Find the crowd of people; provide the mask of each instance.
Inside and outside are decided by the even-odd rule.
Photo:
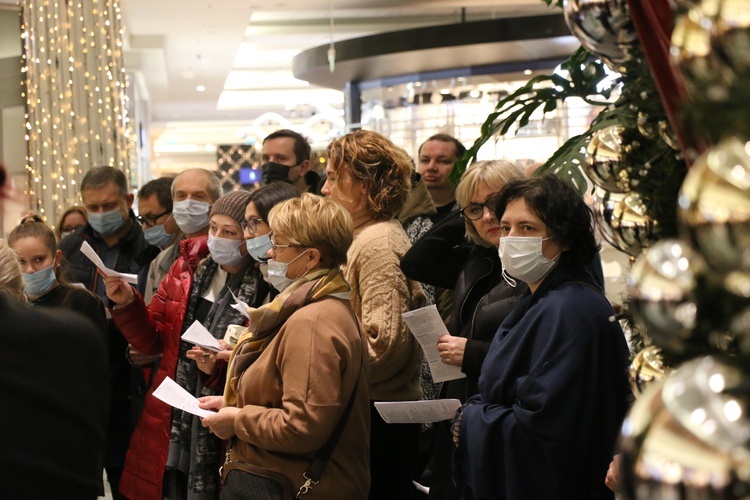
[[[20,498],[95,498],[103,493],[102,469],[115,499],[276,499],[297,497],[356,499],[614,498],[605,482],[629,399],[626,339],[604,295],[591,211],[571,185],[551,174],[527,176],[517,162],[505,159],[470,164],[456,187],[448,177],[466,148],[454,137],[437,133],[420,146],[416,161],[384,135],[362,129],[331,141],[324,178],[310,170],[311,148],[305,138],[291,129],[270,133],[262,144],[263,187],[224,193],[216,173],[195,167],[142,185],[135,200],[123,172],[111,167],[92,167],[79,185],[82,205],[68,208],[52,229],[38,217],[25,217],[0,244],[0,329],[8,332],[1,362],[18,383],[3,377],[0,387],[12,398],[10,446],[0,453],[0,467],[17,477],[9,493]],[[403,313],[435,304],[449,332],[436,340],[441,363],[459,368],[462,378],[435,384],[420,344],[408,329]],[[453,418],[427,425],[386,422],[374,403],[456,398],[461,405]],[[203,416],[166,404],[153,392],[170,379],[197,400]],[[212,349],[181,339],[198,323],[220,346]],[[89,246],[112,273],[103,273],[82,249]]]

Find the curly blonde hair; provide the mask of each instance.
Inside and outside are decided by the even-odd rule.
[[[321,264],[325,267],[333,268],[345,264],[348,250],[353,240],[353,223],[350,214],[340,205],[332,200],[304,192],[299,198],[293,198],[282,202],[273,207],[268,216],[268,224],[275,235],[281,234],[290,239],[291,244],[319,250],[321,254]]]
[[[0,293],[4,293],[16,300],[26,302],[22,272],[17,256],[5,240],[0,239]]]
[[[456,200],[462,209],[471,203],[479,185],[483,184],[496,194],[511,180],[525,177],[524,171],[513,161],[508,159],[499,159],[497,160],[477,161],[469,166],[464,173],[456,189]],[[487,247],[491,245],[480,237],[470,220],[465,220],[466,236],[475,244]]]
[[[403,206],[411,188],[412,160],[406,152],[382,135],[372,131],[358,130],[335,140],[328,146],[329,166],[336,173],[343,169],[350,173],[353,179],[364,183],[366,190],[365,208],[373,219],[379,220],[395,218]],[[336,179],[337,186],[341,179],[340,174]]]

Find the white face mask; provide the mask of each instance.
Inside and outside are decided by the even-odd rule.
[[[511,276],[516,278],[528,284],[537,282],[541,279],[556,265],[559,255],[550,260],[544,257],[542,251],[542,242],[552,238],[533,237],[515,237],[508,236],[500,238],[499,244],[499,254],[503,269],[503,277],[510,286],[514,287],[518,284]]]
[[[209,233],[208,242],[208,246],[211,257],[217,264],[222,265],[234,266],[242,262],[244,258],[240,251],[240,247],[244,245],[244,240],[235,240],[213,236]]]
[[[209,225],[209,214],[210,204],[206,202],[189,199],[180,201],[174,202],[172,215],[177,225],[183,233],[190,234],[197,232]]]
[[[306,250],[287,263],[283,262],[279,262],[271,259],[267,263],[267,276],[264,274],[264,279],[279,292],[282,292],[298,278],[289,278],[287,275],[289,265],[309,251]]]

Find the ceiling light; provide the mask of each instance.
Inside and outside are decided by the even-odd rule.
[[[198,92],[202,92],[206,91],[206,87],[202,85],[198,85],[196,88],[197,93]]]
[[[530,75],[534,72],[530,69],[527,69],[523,71],[524,75]]]

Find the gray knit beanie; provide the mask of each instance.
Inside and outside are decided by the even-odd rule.
[[[245,211],[251,197],[251,193],[243,190],[238,190],[229,192],[221,197],[215,202],[211,211],[210,216],[217,214],[221,214],[229,216],[239,224],[243,223],[245,219]]]

